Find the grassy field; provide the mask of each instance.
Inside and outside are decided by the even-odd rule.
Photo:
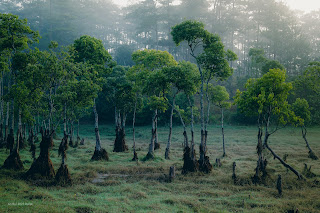
[[[310,178],[305,181],[298,181],[295,175],[286,169],[268,153],[267,153],[269,177],[266,185],[253,185],[249,179],[254,173],[257,158],[256,151],[256,143],[257,127],[249,127],[229,126],[225,127],[227,156],[221,160],[222,167],[214,167],[213,173],[207,174],[198,173],[185,175],[181,174],[182,164],[182,148],[183,136],[181,127],[175,127],[173,131],[171,160],[165,160],[164,155],[168,131],[168,127],[159,127],[159,134],[161,149],[155,151],[156,157],[153,161],[140,162],[133,162],[131,129],[127,129],[127,143],[130,149],[125,153],[113,153],[114,127],[106,125],[100,127],[102,146],[108,150],[110,162],[93,162],[89,160],[93,154],[95,141],[93,126],[81,126],[81,136],[85,138],[85,145],[77,148],[68,147],[67,156],[67,162],[73,181],[73,185],[68,187],[53,186],[47,187],[40,187],[19,178],[31,165],[31,155],[27,149],[21,151],[21,158],[24,163],[25,171],[21,172],[14,172],[0,169],[0,212],[146,212],[286,212],[292,209],[302,212],[320,212],[320,166],[319,162],[307,158],[308,153],[299,129],[290,128],[284,129],[271,136],[269,144],[280,157],[288,153],[287,162],[299,171],[303,171],[304,163],[312,167],[312,171],[319,176]],[[222,148],[220,130],[218,126],[210,126],[208,140],[208,154],[212,163],[222,155]],[[150,127],[137,127],[136,132],[138,155],[141,160],[146,155],[151,132]],[[311,146],[316,154],[320,157],[320,127],[308,129],[308,138]],[[55,145],[51,152],[51,156],[56,172],[60,164],[60,158],[57,151],[60,140],[55,140]],[[235,160],[237,164],[236,171],[242,185],[234,185],[232,179],[232,164]],[[176,165],[176,178],[171,184],[166,181],[169,169],[172,165]],[[276,182],[278,174],[282,174],[283,196],[279,198],[276,188]],[[3,148],[0,152],[0,164],[2,165],[8,154]],[[197,126],[196,141],[199,141],[199,126]],[[37,157],[40,150],[37,146]]]

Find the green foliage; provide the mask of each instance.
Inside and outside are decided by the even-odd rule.
[[[284,125],[289,122],[293,123],[297,123],[299,119],[290,109],[287,99],[289,92],[292,88],[292,83],[285,83],[286,75],[286,71],[278,69],[273,69],[258,79],[249,79],[246,85],[246,91],[240,92],[238,89],[235,99],[235,101],[241,111],[247,115],[255,115],[257,118],[259,123],[268,124],[272,116],[276,120],[276,124],[277,123]]]
[[[286,68],[281,64],[279,63],[281,62],[274,60],[267,60],[263,66],[262,67],[262,74],[264,74],[268,72],[269,72],[270,69],[279,69],[283,70]]]
[[[9,50],[20,51],[28,48],[30,44],[35,43],[33,42],[38,42],[39,35],[38,32],[34,31],[28,26],[27,19],[19,19],[19,17],[15,15],[10,14],[6,14],[0,13],[0,50]]]
[[[155,110],[157,109],[163,112],[167,110],[168,106],[168,100],[164,97],[159,97],[154,95],[149,98],[149,102],[148,104],[151,110]]]
[[[165,51],[153,50],[138,50],[132,54],[132,58],[135,63],[135,65],[129,70],[128,75],[129,79],[134,82],[135,86],[134,87],[136,92],[140,92],[150,97],[149,105],[151,109],[156,109],[157,106],[159,110],[164,111],[167,107],[167,99],[163,97],[168,93],[171,83],[169,77],[171,77],[166,75],[166,73],[169,73],[164,70],[171,69],[178,64],[172,55]],[[159,103],[162,101],[164,103]]]
[[[87,67],[86,72],[82,74],[87,75],[86,79],[87,78],[95,79],[94,81],[102,86],[104,79],[101,78],[112,72],[112,68],[117,64],[113,61],[111,56],[104,47],[101,40],[96,39],[96,38],[85,35],[80,37],[80,38],[75,40],[74,43],[70,49],[70,52],[73,56],[75,62],[79,63],[83,63],[83,65]]]
[[[230,50],[226,51],[224,50],[224,46],[219,36],[211,33],[204,29],[204,24],[200,22],[191,20],[186,20],[172,28],[171,34],[176,45],[179,46],[182,41],[186,41],[191,51],[191,55],[196,59],[198,66],[205,70],[203,74],[199,71],[202,76],[202,80],[207,79],[215,78],[220,80],[224,80],[231,76],[233,72],[229,65],[228,60],[233,60],[237,59],[237,55]]]
[[[189,62],[184,61],[180,61],[178,65],[176,66],[169,67],[165,67],[163,70],[164,74],[168,79],[171,84],[178,90],[178,92],[182,91],[187,94],[189,95],[193,95],[198,90],[200,83],[200,78],[196,65]]]
[[[105,96],[108,102],[112,103],[117,109],[118,110],[125,113],[132,111],[137,97],[133,87],[133,83],[129,80],[127,75],[126,74],[128,71],[128,67],[124,67],[119,65],[115,67],[114,67],[113,71],[107,79],[107,83],[106,83],[104,91],[105,91]]]
[[[307,68],[304,72],[303,75],[299,76],[299,78],[294,81],[294,92],[296,97],[306,99],[310,107],[310,111],[312,116],[311,121],[312,123],[316,124],[320,124],[320,113],[318,109],[320,108],[320,77],[319,79],[320,73],[320,63],[318,62],[311,62]]]
[[[210,83],[209,85],[211,86],[208,88],[209,96],[210,94],[210,99],[214,104],[220,108],[224,108],[227,109],[231,107],[231,103],[226,101],[230,100],[229,99],[229,94],[224,86],[220,86],[218,85],[213,87]]]
[[[309,105],[307,101],[308,100],[297,98],[295,102],[292,105],[292,109],[296,115],[303,119],[305,124],[306,123],[309,122],[311,118],[311,114],[309,109]]]
[[[198,39],[203,38],[206,33],[204,29],[204,24],[200,22],[193,20],[187,20],[177,25],[172,28],[171,34],[176,45],[179,46],[182,41],[187,41],[189,47],[190,45],[192,49],[193,47],[193,45]]]

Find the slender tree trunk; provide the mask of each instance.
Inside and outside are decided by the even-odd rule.
[[[70,133],[69,131],[70,137],[69,142],[69,146],[73,147],[74,146],[73,142],[74,128],[73,121],[70,121]]]
[[[198,64],[198,68],[200,73],[201,80],[200,95],[200,106],[201,124],[201,136],[200,153],[200,161],[202,161],[204,160],[205,152],[205,124],[204,109],[204,105],[203,101],[204,97],[204,77],[200,66]]]
[[[49,97],[49,102],[50,108],[49,117],[48,128],[51,132],[51,128],[52,116],[53,108],[52,93],[52,88],[50,88]]]
[[[165,153],[165,159],[170,159],[170,148],[171,144],[172,132],[173,114],[175,106],[175,101],[176,93],[173,98],[171,110],[170,119],[170,123],[169,132],[168,141]]]
[[[223,148],[223,157],[224,157],[226,156],[225,147],[224,131],[224,111],[222,107],[221,110],[221,126],[222,134]]]
[[[38,122],[37,129],[38,127],[37,132],[36,136],[40,131],[41,126],[40,123],[40,116],[38,111],[38,115],[37,118]]]
[[[271,153],[274,157],[274,158],[279,160],[281,164],[290,170],[295,174],[297,175],[298,179],[304,179],[304,178],[301,174],[288,164],[285,162],[277,155],[276,154],[269,146],[268,143],[268,139],[270,135],[268,131],[270,115],[269,116],[268,121],[266,125],[265,132],[265,137],[263,147],[266,147]]]
[[[186,126],[181,114],[179,110],[175,110],[178,112],[180,119],[182,126],[183,124],[184,132],[183,131],[184,139],[184,145],[183,143],[184,147],[184,148],[189,147],[187,134],[186,130]]]
[[[3,134],[3,126],[4,122],[3,111],[3,97],[2,99],[3,95],[3,71],[1,76],[0,83],[0,110],[1,110],[0,115],[1,119],[0,120],[0,146],[2,146],[3,145],[5,140],[4,141]]]
[[[155,135],[154,150],[161,148],[160,147],[159,140],[157,128],[158,127],[157,123],[158,125],[158,116],[155,121]]]
[[[22,138],[21,139],[22,124],[21,114],[21,110],[19,107],[19,120],[18,125],[17,136],[16,151],[18,154],[19,152],[20,145],[20,141]]]
[[[146,157],[147,159],[154,158],[154,149],[156,134],[156,128],[157,112],[157,108],[154,113],[154,117],[152,119],[152,135],[149,147],[149,149],[148,153]]]
[[[95,117],[95,127],[96,143],[95,150],[99,152],[100,152],[101,148],[101,143],[99,131],[98,126],[98,113],[97,113],[95,100],[94,98],[94,103],[93,110]]]
[[[275,152],[274,154],[274,151],[269,147],[268,143],[265,143],[265,147],[271,152],[274,157],[275,158],[279,160],[283,166],[284,166],[290,170],[297,176],[299,180],[304,179],[304,178],[301,174],[288,164],[281,159],[278,155],[277,156]]]
[[[126,113],[124,112],[119,111],[116,120],[116,130],[115,128],[116,133],[116,137],[114,143],[114,152],[123,152],[128,150],[128,148],[126,144],[125,143],[125,129],[126,117]]]
[[[318,158],[312,150],[307,139],[306,134],[307,136],[307,131],[305,126],[304,126],[302,127],[301,128],[302,132],[302,136],[306,143],[306,145],[309,151],[309,157],[315,160],[319,159]]]
[[[5,130],[5,140],[6,142],[8,137],[9,131],[9,117],[10,109],[9,111],[10,107],[9,105],[11,104],[8,102],[7,103],[6,117]]]
[[[66,109],[67,111],[66,106],[66,101],[64,104],[64,122],[63,120],[64,126],[64,135],[67,135],[67,113]]]
[[[77,124],[78,122],[77,127],[77,142],[78,144],[80,140],[79,131],[80,125],[80,121],[79,120],[81,119],[78,119]]]
[[[210,119],[210,101],[208,93],[208,91],[209,79],[207,82],[206,94],[207,106],[207,117],[205,125],[205,135],[204,150],[204,154],[206,154],[207,148],[207,133],[208,135],[207,127],[209,123]]]
[[[189,96],[188,95],[188,99],[191,111],[191,151],[192,159],[195,160],[194,157],[195,159],[194,152],[195,154],[194,145],[195,145],[194,140],[194,119],[193,108],[193,104],[192,104]]]
[[[135,127],[136,111],[137,105],[137,101],[136,99],[135,103],[133,115],[133,121],[132,125],[133,133],[133,150],[134,154],[133,152],[134,155],[133,160],[137,160],[136,146],[135,135]]]

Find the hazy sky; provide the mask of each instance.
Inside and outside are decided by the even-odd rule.
[[[305,11],[309,11],[319,9],[320,7],[320,0],[279,0],[277,1],[282,1],[287,3],[288,6],[292,9],[297,9]],[[130,2],[134,2],[138,0],[113,0],[115,3],[121,6],[125,6],[126,5]]]

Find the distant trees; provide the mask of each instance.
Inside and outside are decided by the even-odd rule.
[[[293,82],[294,88],[294,92],[296,97],[306,99],[310,107],[310,111],[312,116],[311,119],[311,123],[314,124],[319,125],[320,123],[320,113],[318,109],[320,109],[320,77],[319,79],[320,71],[320,62],[316,61],[314,62],[310,62],[309,65],[303,73],[304,74],[300,76]]]
[[[294,13],[281,2],[274,0],[256,1],[214,0],[183,0],[178,4],[171,0],[149,0],[141,1],[124,8],[118,8],[111,0],[105,1],[99,1],[89,0],[76,4],[72,0],[58,1],[41,1],[37,0],[21,1],[9,0],[1,3],[0,13],[14,13],[28,19],[32,28],[39,31],[43,38],[38,47],[42,50],[47,48],[52,39],[63,45],[70,45],[78,36],[86,34],[100,39],[120,65],[129,65],[118,53],[127,45],[132,46],[134,50],[145,48],[161,50],[166,50],[178,60],[191,60],[186,44],[175,48],[171,38],[170,28],[185,19],[195,19],[206,24],[209,31],[220,35],[226,47],[238,55],[237,63],[231,63],[237,76],[245,76],[251,73],[249,52],[251,48],[264,49],[266,59],[279,61],[287,70],[288,75],[296,76],[301,73],[310,61],[319,59],[319,42],[318,11],[301,14]]]

